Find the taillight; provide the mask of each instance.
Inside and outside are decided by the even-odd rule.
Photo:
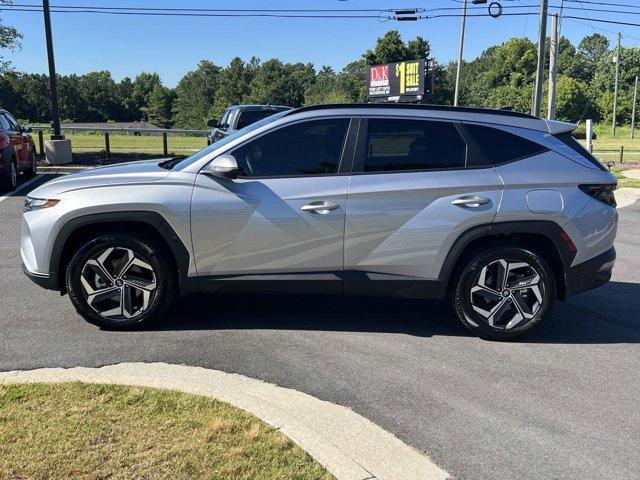
[[[563,242],[568,251],[574,254],[578,251],[575,245],[568,234],[563,230],[560,234],[560,238]]]
[[[579,185],[580,190],[587,194],[593,198],[609,206],[616,207],[616,202],[614,192],[616,188],[617,184],[586,184],[584,185]]]

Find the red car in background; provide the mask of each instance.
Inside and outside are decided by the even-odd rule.
[[[15,189],[17,185],[17,174],[23,171],[26,176],[32,176],[36,174],[36,163],[35,144],[30,134],[30,128],[21,127],[12,115],[5,110],[0,109],[0,189],[5,191]]]

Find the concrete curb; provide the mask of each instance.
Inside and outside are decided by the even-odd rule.
[[[284,433],[340,480],[419,480],[445,480],[450,476],[426,457],[397,438],[368,420],[345,407],[324,401],[295,390],[284,388],[240,375],[202,368],[161,363],[123,363],[99,368],[48,368],[26,371],[0,372],[0,383],[65,382],[73,381],[140,386],[168,389],[215,398],[247,411]]]

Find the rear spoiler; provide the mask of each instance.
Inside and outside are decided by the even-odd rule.
[[[578,125],[571,123],[552,120],[544,120],[546,123],[550,134],[554,135],[567,132],[571,132],[576,129]]]

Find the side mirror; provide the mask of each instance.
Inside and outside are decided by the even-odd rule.
[[[207,121],[207,126],[211,128],[215,128],[219,126],[219,125],[218,121],[214,119],[211,119]]]
[[[28,127],[22,127],[22,132],[25,133],[31,133],[32,131],[31,127],[27,126]]]
[[[235,158],[231,155],[226,154],[218,157],[211,161],[203,172],[217,177],[229,179],[233,179],[237,178],[241,171]]]

